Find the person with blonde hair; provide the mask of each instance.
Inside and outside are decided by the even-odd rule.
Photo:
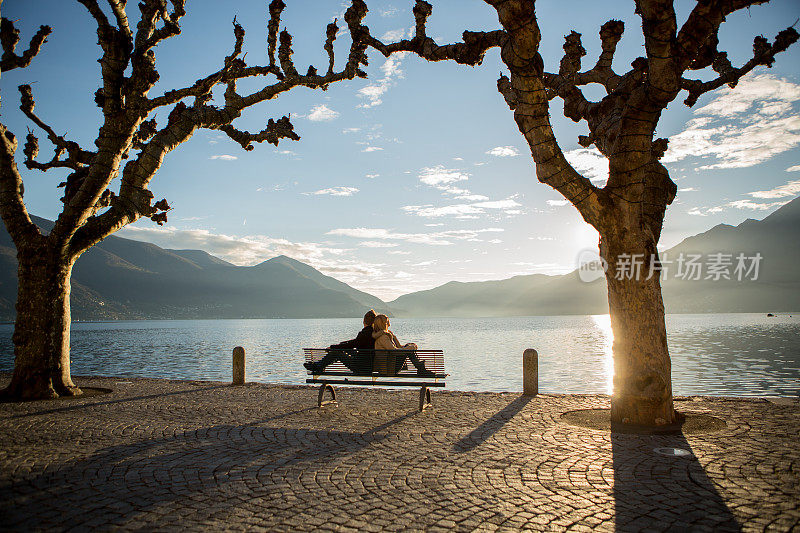
[[[372,336],[373,330],[373,322],[377,315],[371,308],[363,317],[363,328],[358,334],[356,338],[329,346],[329,353],[319,361],[304,363],[304,367],[308,370],[315,373],[322,372],[326,366],[337,360],[341,361],[346,367],[355,373],[371,373],[372,361],[372,352],[366,353],[347,354],[344,350],[373,350],[375,342]]]
[[[391,374],[395,374],[401,370],[405,364],[405,359],[408,358],[416,368],[418,376],[432,377],[436,374],[426,368],[425,362],[419,359],[415,352],[419,347],[414,343],[401,344],[393,332],[388,329],[390,325],[390,321],[387,315],[383,314],[378,314],[373,321],[373,331],[372,336],[375,342],[374,347],[376,351],[375,357],[374,366],[386,366],[382,370],[387,373]],[[398,357],[387,358],[385,353],[381,354],[378,350],[402,350]],[[393,368],[388,368],[391,364],[392,358],[394,362]]]

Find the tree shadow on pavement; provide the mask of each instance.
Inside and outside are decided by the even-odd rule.
[[[528,396],[520,396],[499,411],[453,445],[453,451],[458,452],[468,452],[484,442],[500,429],[527,405],[532,398]]]
[[[278,526],[299,513],[322,513],[338,505],[331,495],[337,491],[330,484],[330,470],[363,448],[387,438],[380,432],[416,413],[405,414],[362,433],[357,432],[296,428],[273,424],[276,420],[314,409],[310,407],[281,414],[243,425],[219,425],[107,447],[79,460],[49,466],[27,475],[19,468],[0,482],[0,513],[5,528],[24,530],[84,528],[131,528],[136,529],[191,528],[202,524],[237,528]]]
[[[26,413],[12,415],[8,418],[22,418],[60,413],[62,413],[100,406],[104,406],[136,401],[157,399],[165,397],[189,394],[195,394],[199,392],[232,387],[228,384],[223,385],[214,385],[194,388],[189,390],[185,390],[169,392],[161,392],[154,394],[126,397],[111,400],[97,401],[93,401],[42,410],[36,410]],[[79,395],[78,397],[71,397],[69,401],[73,402],[82,399]],[[35,402],[44,402],[38,400]]]
[[[614,474],[615,526],[617,531],[629,532],[646,530],[677,531],[740,531],[741,527],[695,456],[690,445],[683,434],[671,435],[641,435],[616,433],[611,434]],[[668,455],[675,449],[679,450],[676,455]]]

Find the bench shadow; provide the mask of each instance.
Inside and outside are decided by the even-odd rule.
[[[470,451],[487,440],[518,413],[531,401],[532,397],[526,396],[519,396],[499,411],[453,445],[453,451],[461,453]]]
[[[636,532],[644,530],[677,531],[720,531],[724,532],[741,531],[741,527],[694,454],[690,445],[683,434],[667,435],[638,435],[611,432],[614,480],[613,493],[615,508],[615,530],[625,532]],[[666,448],[684,450],[692,454],[687,456],[675,456],[663,455],[654,450]]]
[[[60,523],[64,529],[86,527],[150,529],[164,527],[167,514],[173,519],[191,518],[192,523],[214,523],[231,524],[229,517],[238,516],[244,501],[261,506],[257,524],[268,529],[299,514],[322,513],[335,504],[310,491],[308,501],[297,501],[291,485],[302,480],[303,489],[316,482],[316,469],[324,470],[327,464],[347,457],[387,437],[382,431],[416,414],[412,411],[361,433],[335,430],[296,429],[274,424],[277,420],[316,409],[309,407],[279,414],[242,425],[220,425],[201,428],[161,438],[147,439],[100,449],[91,456],[26,476],[17,471],[16,477],[0,483],[0,516],[4,517],[4,529],[36,530]]]

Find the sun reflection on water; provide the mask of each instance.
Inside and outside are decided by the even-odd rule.
[[[606,377],[606,382],[607,392],[609,395],[613,393],[613,382],[614,368],[613,353],[612,349],[613,345],[613,333],[610,320],[610,315],[606,314],[604,315],[592,315],[591,317],[596,328],[599,329],[603,336],[604,368],[603,367]]]

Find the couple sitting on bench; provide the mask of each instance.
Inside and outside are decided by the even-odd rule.
[[[324,371],[325,367],[335,361],[339,361],[356,374],[372,374],[374,363],[378,363],[374,350],[402,350],[397,357],[389,357],[382,361],[384,367],[393,361],[395,368],[384,368],[385,373],[395,374],[406,366],[406,357],[410,360],[417,370],[417,376],[428,377],[433,377],[435,373],[425,368],[425,363],[418,358],[415,352],[417,345],[413,343],[401,345],[398,339],[388,328],[390,324],[388,317],[384,314],[377,314],[371,308],[365,315],[363,321],[364,327],[354,339],[330,346],[327,355],[319,361],[304,363],[305,368],[313,373],[320,373]]]

